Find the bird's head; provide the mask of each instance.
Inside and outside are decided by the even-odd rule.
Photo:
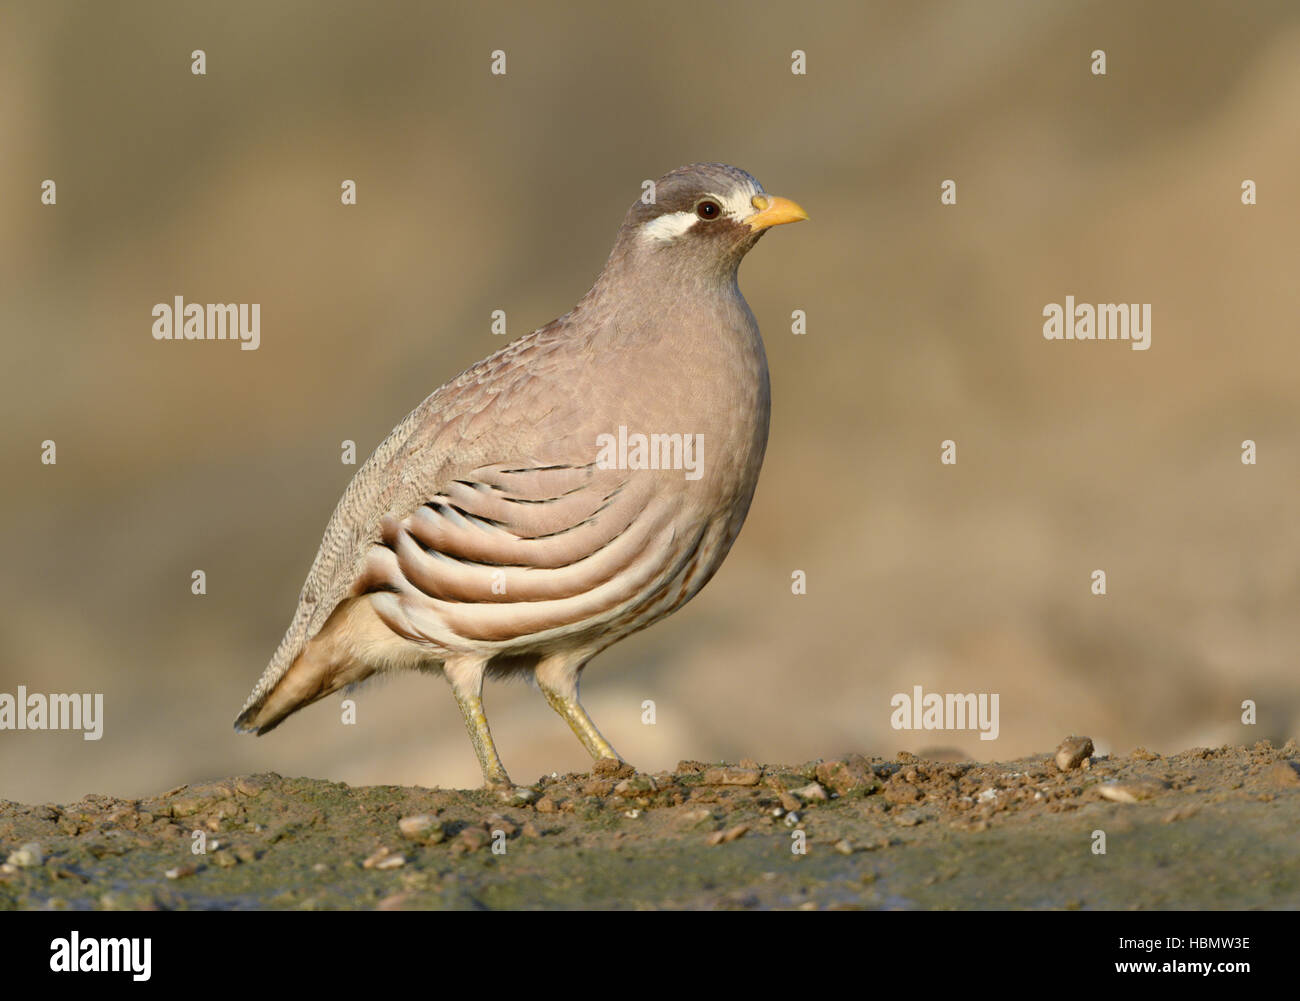
[[[704,278],[734,279],[740,261],[769,227],[808,219],[807,213],[792,200],[767,194],[756,179],[743,170],[720,163],[697,163],[678,168],[658,179],[628,211],[616,249],[639,263]]]

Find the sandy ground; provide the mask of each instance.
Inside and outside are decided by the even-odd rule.
[[[8,909],[421,908],[924,908],[1294,908],[1300,905],[1300,749],[1294,740],[1283,746],[1200,748],[1165,757],[1147,751],[1069,762],[1068,751],[1001,763],[923,760],[904,752],[891,760],[857,756],[792,766],[683,762],[672,772],[647,775],[624,768],[545,778],[509,793],[340,784],[263,774],[183,787],[141,801],[92,796],[68,805],[0,805],[0,906]]]

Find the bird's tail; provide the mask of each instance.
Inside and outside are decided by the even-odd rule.
[[[340,606],[340,614],[333,615],[318,635],[307,642],[285,670],[281,670],[274,659],[248,699],[235,721],[234,728],[241,733],[265,734],[293,713],[349,685],[360,682],[374,673],[375,668],[357,660],[343,636],[347,619],[344,606]]]

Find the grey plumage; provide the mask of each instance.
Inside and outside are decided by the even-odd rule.
[[[508,782],[488,732],[480,697],[485,672],[531,671],[548,699],[595,757],[616,757],[577,702],[578,677],[592,655],[682,606],[713,576],[740,530],[754,491],[767,439],[770,404],[766,359],[756,323],[736,284],[738,263],[769,226],[807,217],[794,203],[768,196],[749,174],[723,164],[696,164],[673,171],[656,182],[656,203],[632,205],[601,275],[571,312],[504,347],[431,394],[399,424],[357,472],[331,518],[287,632],[236,721],[237,729],[265,733],[293,711],[382,669],[440,669],[452,684],[489,785]],[[610,468],[600,444],[621,433],[689,437],[701,445],[696,479],[679,469]],[[668,437],[670,457],[682,459],[684,448]]]

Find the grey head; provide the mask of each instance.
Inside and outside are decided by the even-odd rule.
[[[610,261],[623,262],[662,273],[666,271],[707,281],[734,282],[740,261],[769,227],[808,219],[807,213],[791,200],[767,194],[760,183],[746,171],[722,163],[696,163],[674,169],[655,181],[652,191],[646,193],[628,210]]]

